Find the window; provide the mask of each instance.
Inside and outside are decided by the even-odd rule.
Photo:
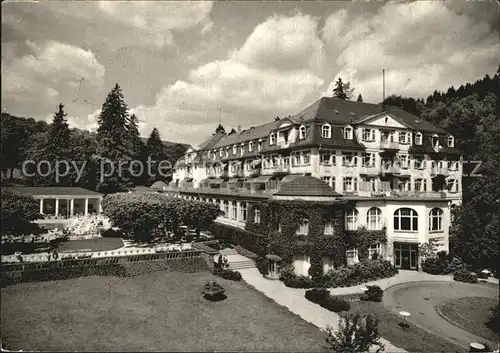
[[[381,141],[384,143],[394,142],[394,131],[382,131],[381,134]]]
[[[291,156],[291,164],[292,166],[296,166],[300,165],[300,152],[293,152]]]
[[[323,175],[322,180],[326,183],[331,187],[335,189],[335,177],[333,176],[324,176]]]
[[[375,130],[373,129],[363,129],[362,136],[362,140],[365,141],[374,141],[375,139]]]
[[[331,222],[325,222],[324,233],[324,235],[332,235],[334,234],[333,223]]]
[[[223,157],[223,149],[220,149],[219,152],[220,157]]]
[[[226,157],[229,157],[229,147],[226,147],[225,154]]]
[[[322,138],[331,138],[331,126],[328,124],[323,124],[321,128],[321,134]]]
[[[378,230],[382,229],[382,212],[380,208],[376,207],[373,207],[368,210],[367,215],[367,229],[372,230]]]
[[[407,169],[408,167],[408,155],[399,155],[398,158],[400,166],[400,168]]]
[[[245,151],[245,145],[242,143],[240,146],[240,156],[243,156]]]
[[[357,187],[357,179],[354,177],[344,177],[343,180],[343,191],[346,192],[352,192],[356,191]]]
[[[296,232],[297,235],[307,235],[309,231],[309,219],[306,217],[302,217],[299,223],[299,226]]]
[[[262,149],[262,141],[260,140],[258,142],[258,147],[257,145],[258,148],[259,153]]]
[[[458,192],[458,180],[454,179],[448,179],[447,182],[447,188],[448,192],[454,193]]]
[[[224,209],[225,217],[228,217],[229,215],[229,203],[228,201],[224,201],[223,204]]]
[[[449,147],[453,148],[454,146],[454,138],[453,136],[449,136],[447,140],[448,146]]]
[[[353,138],[353,128],[349,126],[344,128],[344,139],[352,140]]]
[[[233,201],[231,202],[232,206],[232,217],[230,218],[234,219],[237,219],[237,205],[236,201]]]
[[[419,131],[415,136],[415,144],[418,145],[422,145],[422,135]]]
[[[399,135],[399,143],[404,144],[406,144],[407,143],[406,134],[405,132],[401,132],[400,130]]]
[[[253,143],[251,140],[249,143],[249,151],[252,152],[253,150]]]
[[[347,265],[350,266],[355,264],[358,262],[359,262],[358,254],[358,250],[354,248],[346,251],[346,257]]]
[[[237,146],[235,145],[232,146],[232,151],[233,155],[236,155],[237,153]]]
[[[310,163],[310,158],[311,152],[309,151],[303,151],[302,153],[302,157],[303,165],[309,165]]]
[[[398,185],[398,190],[405,192],[410,191],[410,180],[406,179],[400,179],[397,181]]]
[[[424,156],[416,155],[414,157],[414,167],[417,169],[425,169],[425,158]]]
[[[368,258],[371,259],[378,255],[379,258],[383,255],[383,245],[379,243],[375,244],[370,244],[368,251]],[[377,255],[375,255],[376,253]]]
[[[429,216],[429,231],[442,231],[443,229],[443,213],[442,209],[438,208],[434,208],[430,211]]]
[[[299,129],[299,139],[305,139],[306,137],[306,133],[307,131],[305,126],[303,125],[301,125]]]
[[[274,145],[276,141],[275,140],[276,138],[274,133],[271,133],[269,137],[269,143],[270,145]]]
[[[323,152],[321,152],[320,163],[324,165],[330,165],[332,164],[331,162],[332,158],[331,152],[327,151]]]
[[[453,171],[455,171],[459,169],[459,162],[457,161],[451,161],[450,163],[450,167],[449,169]]]
[[[438,147],[439,143],[438,135],[434,134],[432,137],[432,145],[434,148]]]
[[[345,215],[345,226],[347,230],[357,230],[358,222],[358,213],[357,209],[352,209],[348,211],[347,211]]]
[[[414,182],[414,191],[422,191],[423,181],[423,179],[419,178],[420,179],[415,179]]]
[[[245,222],[247,221],[247,206],[246,202],[241,202],[240,205],[240,221]]]
[[[373,153],[365,153],[362,158],[362,163],[364,167],[373,167],[375,164],[375,154]]]
[[[418,231],[418,215],[416,211],[410,208],[401,208],[396,210],[394,214],[394,231]]]
[[[343,152],[342,157],[343,166],[355,166],[356,162],[356,153],[352,152]]]
[[[260,224],[261,218],[261,213],[259,208],[255,208],[253,212],[253,219],[254,223]]]

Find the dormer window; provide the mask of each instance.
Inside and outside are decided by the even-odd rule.
[[[223,151],[222,147],[219,151],[219,156],[222,157],[223,157]]]
[[[301,125],[299,129],[299,139],[305,139],[306,137],[306,131],[307,131],[305,126],[303,125]]]
[[[422,145],[422,135],[419,131],[415,136],[415,144],[418,145]]]
[[[432,137],[432,143],[433,147],[437,147],[439,143],[438,135],[436,134],[435,133]]]
[[[253,146],[254,148],[253,143],[251,140],[249,143],[249,151],[252,152],[253,150]]]
[[[274,133],[271,133],[269,137],[269,145],[274,145],[276,141],[276,137]]]
[[[352,140],[353,138],[353,128],[349,126],[344,128],[344,139]]]
[[[321,128],[321,134],[322,138],[331,138],[331,128],[330,124],[323,124]]]
[[[259,152],[262,150],[262,140],[259,140],[258,143],[257,147]]]
[[[241,143],[240,146],[240,156],[243,156],[245,151],[245,147],[244,143]]]
[[[237,146],[235,145],[233,145],[232,150],[233,155],[237,154]]]
[[[449,136],[447,141],[448,145],[448,147],[454,148],[452,147],[454,147],[454,138],[453,136]]]

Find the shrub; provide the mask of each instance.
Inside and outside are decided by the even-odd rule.
[[[434,275],[441,274],[442,270],[441,269],[441,264],[440,260],[436,257],[431,257],[426,259],[421,263],[421,265],[422,271]]]
[[[279,279],[284,282],[291,279],[296,277],[293,266],[289,265],[284,267],[283,267],[280,272]]]
[[[284,282],[285,286],[292,288],[311,288],[315,287],[313,280],[308,277],[302,276],[297,276],[288,279]]]
[[[255,260],[256,266],[259,272],[264,276],[266,276],[268,273],[268,267],[269,263],[267,259],[263,257],[260,257]]]
[[[253,260],[256,260],[259,256],[253,252],[244,248],[239,245],[237,245],[236,247],[235,245],[235,250],[241,255],[249,258]]]
[[[383,297],[383,290],[378,286],[376,285],[370,286],[371,285],[367,286],[368,290],[359,298],[363,301],[381,302]]]
[[[331,326],[327,326],[325,331],[326,335],[325,340],[328,345],[328,351],[333,353],[342,352],[366,352],[371,351],[380,352],[384,350],[384,346],[380,341],[380,336],[378,330],[378,319],[373,315],[362,316],[358,313],[354,314],[341,314],[338,331],[334,331]],[[379,346],[376,351],[372,349],[372,346]]]
[[[491,308],[492,312],[492,313],[489,319],[486,323],[486,326],[496,333],[500,334],[500,304],[495,305],[497,306]]]
[[[348,311],[350,310],[350,306],[349,302],[341,298],[339,298],[334,296],[330,296],[322,302],[321,301],[320,306],[330,311],[337,312]]]
[[[214,268],[213,272],[212,273],[217,276],[227,280],[238,281],[242,280],[242,276],[240,272],[227,269]]]
[[[114,228],[111,228],[104,230],[100,233],[102,237],[106,237],[121,238],[125,235],[122,234],[124,233],[119,230],[113,229]]]
[[[462,269],[455,272],[453,279],[456,281],[464,282],[469,283],[477,283],[478,281],[476,274],[465,269]]]
[[[391,277],[398,273],[398,271],[389,261],[383,260],[364,260],[352,266],[341,266],[328,272],[318,284],[333,288],[336,287],[344,287],[353,286],[379,279]]]
[[[422,263],[422,270],[427,273],[437,275],[445,275],[453,273],[465,267],[463,263],[458,257],[453,257],[444,251],[440,251],[435,257],[430,257],[425,259]]]
[[[314,303],[319,304],[326,300],[326,299],[330,297],[330,294],[328,290],[324,289],[310,289],[305,292],[305,298],[310,301]]]

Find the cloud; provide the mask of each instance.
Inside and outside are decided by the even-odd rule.
[[[182,31],[199,25],[203,25],[202,32],[209,31],[212,23],[209,18],[214,3],[207,1],[185,1],[181,2],[171,1],[127,1],[123,2],[103,1],[99,1],[97,5],[100,11],[110,19],[136,29],[144,36],[159,47],[169,44],[173,44],[174,39],[171,31]]]
[[[395,94],[422,97],[429,95],[434,89],[445,90],[450,86],[472,81],[485,74],[485,67],[496,67],[500,50],[497,33],[493,31],[487,21],[478,21],[466,12],[458,11],[442,2],[436,1],[419,1],[411,3],[389,3],[379,9],[375,15],[368,14],[355,15],[343,9],[334,13],[326,20],[322,33],[328,55],[336,58],[335,68],[338,73],[325,93],[331,95],[334,81],[339,77],[348,78],[356,89],[355,94],[361,93],[366,101],[379,102],[382,97],[382,69],[386,69],[386,95]]]
[[[314,72],[320,69],[324,58],[322,43],[317,34],[317,19],[296,12],[289,17],[273,16],[255,28],[240,49],[231,51],[227,59],[210,61],[190,71],[187,78],[179,80],[170,85],[163,87],[156,97],[155,105],[135,107],[136,114],[146,120],[148,126],[156,126],[164,138],[180,140],[184,142],[193,142],[213,132],[219,120],[219,108],[223,109],[223,123],[234,127],[238,124],[255,125],[271,120],[277,115],[293,113],[300,109],[302,104],[323,85],[323,80]],[[282,39],[282,43],[276,44],[278,38]]]
[[[73,91],[77,89],[86,89],[93,90],[102,86],[105,73],[105,69],[97,60],[93,53],[77,47],[49,40],[50,41],[36,42],[27,41],[21,45],[8,43],[6,49],[2,51],[2,103],[22,102],[23,104],[35,106],[45,106],[49,103],[53,104],[57,102],[62,91]],[[21,46],[29,52],[17,58],[15,54],[19,52]]]

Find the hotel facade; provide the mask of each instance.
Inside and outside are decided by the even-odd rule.
[[[278,223],[276,229],[269,228],[270,217],[262,217],[266,211],[260,206],[281,200],[297,200],[314,203],[346,202],[351,206],[324,223],[324,236],[328,237],[339,223],[347,232],[363,229],[376,231],[385,230],[386,242],[369,244],[369,257],[375,252],[398,268],[417,270],[420,264],[419,246],[434,238],[440,250],[448,250],[451,209],[462,202],[462,161],[453,136],[441,129],[399,108],[323,97],[297,114],[291,116],[272,119],[268,123],[227,134],[219,131],[196,147],[192,146],[176,164],[173,180],[163,191],[175,196],[218,204],[225,214],[216,221],[221,224],[260,233],[266,237],[270,231],[280,232],[282,225]],[[312,253],[294,253],[293,265],[297,275],[308,275]],[[310,218],[301,216],[295,233],[307,241]],[[346,249],[344,263],[354,263],[360,260],[357,248],[353,246]],[[335,259],[323,256],[324,272],[332,267]]]

